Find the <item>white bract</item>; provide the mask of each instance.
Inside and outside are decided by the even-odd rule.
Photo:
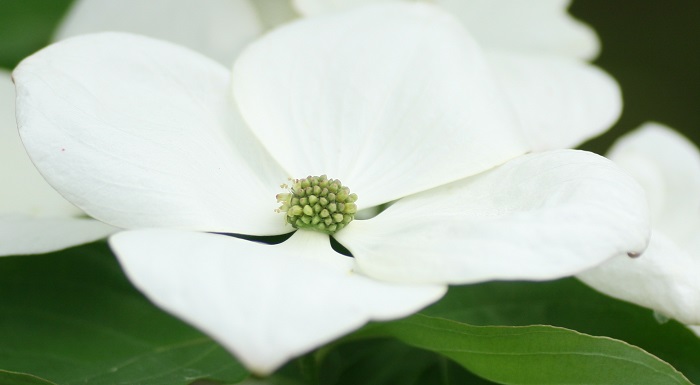
[[[619,87],[611,77],[585,60],[593,60],[600,52],[600,45],[594,30],[567,14],[569,0],[429,0],[451,13],[466,27],[482,48],[496,78],[505,89],[530,140],[530,145],[536,150],[543,150],[575,147],[582,142],[607,130],[620,116],[622,105]],[[308,16],[348,9],[387,0],[292,0],[298,13]],[[285,1],[278,1],[277,7],[282,8]],[[264,21],[269,11],[261,12]],[[269,6],[261,11],[269,10]]]
[[[483,49],[493,75],[505,91],[529,140],[529,146],[535,150],[571,148],[607,130],[621,114],[622,101],[618,85],[610,76],[585,61],[594,59],[601,47],[594,30],[567,14],[568,0],[431,0],[457,18]],[[116,2],[112,0],[80,0],[75,3],[57,34],[58,39],[98,31],[125,31],[158,38],[184,45],[229,66],[245,44],[268,28],[304,16],[311,16],[386,1],[382,0],[212,0],[205,2],[193,2],[189,0],[127,0]]]
[[[0,193],[0,256],[49,252],[96,240],[117,231],[114,227],[87,218],[84,212],[66,201],[45,182],[27,157],[16,130],[14,106],[14,91],[9,72],[0,71],[0,176],[3,180],[3,189]],[[253,8],[247,0],[209,0],[203,3],[186,0],[125,0],[116,2],[111,0],[81,0],[74,3],[55,35],[56,41],[83,33],[112,30],[118,30],[137,33],[168,40],[196,49],[228,65],[232,62],[244,45],[262,32],[262,27]]]
[[[91,219],[80,218],[83,212],[61,197],[42,177],[28,158],[17,131],[14,107],[15,92],[9,72],[0,70],[0,176],[2,180],[2,189],[0,189],[0,256],[41,253],[58,250],[71,246],[100,239],[114,232],[115,228]]]
[[[19,129],[28,152],[46,179],[71,201],[99,220],[131,230],[114,235],[109,241],[130,279],[155,303],[212,335],[254,372],[268,374],[288,360],[358,328],[367,321],[395,319],[412,313],[443,296],[447,283],[461,284],[496,279],[549,279],[576,274],[623,252],[641,252],[646,246],[648,223],[645,198],[640,187],[610,161],[591,153],[563,150],[524,155],[531,147],[479,47],[458,22],[435,7],[416,3],[377,6],[307,19],[281,27],[246,48],[232,70],[187,49],[136,35],[112,33],[82,36],[57,43],[24,60],[15,72]],[[328,235],[301,229],[281,244],[269,245],[220,234],[277,235],[293,232],[275,198],[289,178],[325,175],[339,179],[359,197],[355,203],[360,210],[397,200],[390,208],[370,220],[355,220],[333,236],[355,257],[341,256],[331,248]]]
[[[640,257],[632,259],[625,256],[619,256],[600,266],[577,276],[584,282],[606,294],[650,308],[666,316],[690,325],[700,325],[700,213],[700,154],[695,146],[685,138],[667,127],[656,123],[648,123],[637,130],[620,139],[609,152],[609,158],[626,170],[644,187],[648,197],[652,220],[652,233],[649,247]]]

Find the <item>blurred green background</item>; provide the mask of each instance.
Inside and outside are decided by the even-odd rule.
[[[700,0],[625,0],[621,1],[599,0],[573,0],[570,12],[596,29],[601,39],[603,50],[596,63],[614,76],[621,85],[624,101],[624,109],[621,119],[608,133],[587,143],[582,147],[597,152],[605,151],[615,138],[647,121],[652,120],[671,126],[684,134],[696,144],[700,143]]]
[[[601,38],[603,50],[596,63],[613,75],[621,85],[625,101],[623,115],[617,124],[607,133],[584,144],[582,148],[603,154],[617,137],[647,121],[652,120],[669,125],[683,133],[697,144],[700,144],[700,16],[700,1],[696,0],[579,0],[573,2],[570,10],[572,14],[594,27]],[[22,58],[47,44],[51,34],[72,0],[0,0],[0,67],[11,68]]]

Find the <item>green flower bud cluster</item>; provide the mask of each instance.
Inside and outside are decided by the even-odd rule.
[[[289,189],[289,193],[281,193],[276,196],[277,200],[281,205],[277,211],[286,213],[286,222],[299,229],[308,229],[331,235],[345,227],[352,221],[357,210],[356,201],[358,196],[353,193],[338,180],[334,179],[328,179],[326,175],[319,176],[309,176],[303,179],[295,179],[292,186],[283,185],[280,187]]]

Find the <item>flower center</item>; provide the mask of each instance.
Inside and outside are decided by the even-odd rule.
[[[326,175],[321,175],[292,180],[291,188],[284,183],[281,187],[289,192],[277,194],[276,199],[282,205],[275,211],[286,213],[286,222],[299,229],[308,229],[331,235],[345,227],[352,221],[357,210],[356,201],[358,196],[353,193],[338,180],[334,179],[328,179]]]

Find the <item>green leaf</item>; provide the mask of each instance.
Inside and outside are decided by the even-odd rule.
[[[156,308],[128,283],[105,242],[97,243],[44,255],[10,257],[0,258],[0,369],[16,372],[29,373],[62,385],[79,384],[141,384],[184,385],[203,378],[235,383],[248,376],[247,371],[220,346],[196,330]]]
[[[519,326],[541,324],[559,326],[592,335],[607,336],[624,341],[641,348],[669,363],[693,382],[700,384],[700,339],[683,325],[673,320],[662,324],[655,319],[651,310],[610,298],[597,292],[575,279],[571,278],[549,282],[498,282],[452,287],[442,300],[422,312],[427,315],[454,320],[474,325],[496,325]]]
[[[57,385],[51,382],[29,374],[23,373],[12,372],[0,370],[0,384],[5,385]]]
[[[396,384],[407,385],[446,385],[459,384],[482,385],[494,385],[490,381],[477,377],[452,361],[438,354],[409,346],[394,339],[366,339],[342,344],[333,350],[324,360],[321,373],[321,384],[328,385],[392,385]]]
[[[246,381],[246,385],[306,385],[312,384],[333,385],[452,385],[494,385],[493,382],[477,377],[449,359],[435,353],[409,346],[392,338],[365,338],[332,344],[289,363],[271,376],[260,382]],[[320,369],[311,379],[305,371],[303,361],[314,360]]]
[[[449,320],[418,314],[403,320],[376,325],[365,330],[371,334],[385,333],[413,346],[439,353],[456,361],[474,373],[495,382],[506,384],[536,384],[540,385],[571,384],[610,385],[629,384],[662,385],[677,384],[687,385],[692,384],[671,366],[638,348],[614,339],[590,336],[566,329],[549,326],[474,326]]]
[[[1,0],[0,5],[0,67],[11,69],[22,59],[48,44],[63,15],[73,0]]]

